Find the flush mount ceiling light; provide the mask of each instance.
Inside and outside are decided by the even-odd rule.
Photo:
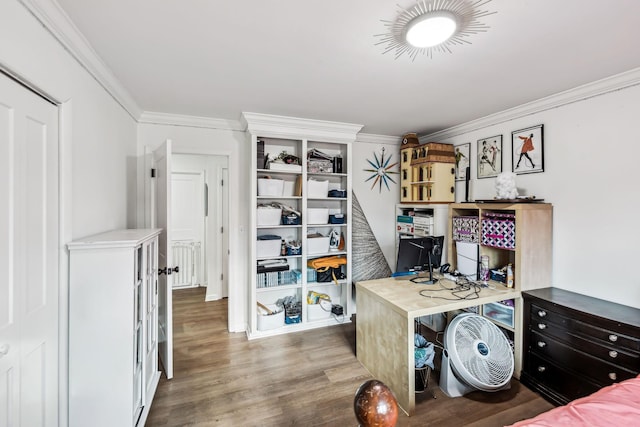
[[[425,54],[431,57],[435,51],[450,52],[453,45],[470,44],[467,38],[474,34],[485,31],[490,27],[480,22],[480,18],[496,13],[479,9],[492,0],[421,0],[409,9],[403,9],[399,6],[400,11],[394,21],[383,21],[388,29],[387,33],[376,35],[381,40],[375,45],[386,44],[385,53],[395,50],[395,58],[397,59],[405,53],[414,60],[420,54]]]

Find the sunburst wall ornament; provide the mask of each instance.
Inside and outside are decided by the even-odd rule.
[[[373,153],[375,162],[368,159],[366,160],[374,169],[363,169],[374,174],[364,181],[366,182],[374,180],[371,189],[372,189],[378,184],[379,188],[379,192],[381,192],[383,182],[390,192],[389,182],[396,183],[390,176],[390,174],[398,174],[399,172],[389,170],[399,164],[396,162],[390,165],[389,164],[393,156],[392,155],[385,159],[385,148],[383,147],[381,151],[381,155],[379,159],[375,152]]]
[[[434,52],[450,52],[453,45],[471,44],[468,38],[475,34],[486,31],[490,28],[479,20],[491,14],[497,13],[480,9],[492,0],[420,0],[412,7],[404,9],[398,5],[400,11],[394,21],[381,20],[388,29],[388,33],[376,34],[381,39],[376,45],[386,44],[385,53],[395,50],[395,60],[405,53],[414,60],[418,55],[423,54],[432,58]]]

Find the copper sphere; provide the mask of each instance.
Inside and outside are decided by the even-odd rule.
[[[396,425],[398,417],[398,406],[396,398],[392,391],[383,383],[377,380],[368,380],[359,387],[355,395],[354,404],[354,409],[357,420],[361,427],[392,427]]]

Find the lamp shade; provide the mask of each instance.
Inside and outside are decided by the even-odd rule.
[[[446,41],[456,32],[457,26],[455,15],[445,11],[438,11],[425,14],[417,17],[407,24],[405,37],[407,42],[417,48],[424,48],[436,46]]]

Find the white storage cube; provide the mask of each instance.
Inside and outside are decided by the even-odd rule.
[[[331,313],[330,308],[328,311],[323,308],[321,304],[308,304],[307,307],[307,320],[310,321],[329,319],[331,317]]]
[[[284,180],[279,179],[258,178],[258,196],[282,196],[283,192],[284,184]]]
[[[307,252],[309,255],[316,254],[321,254],[329,252],[329,237],[313,237],[307,239]]]
[[[256,247],[256,257],[260,258],[271,257],[275,257],[280,256],[281,250],[282,245],[281,240],[274,239],[272,240],[257,240]]]
[[[328,180],[324,181],[320,181],[309,179],[307,186],[307,198],[328,198],[328,190],[329,182]]]
[[[313,225],[314,224],[328,224],[329,218],[329,208],[307,208],[307,224]]]
[[[267,330],[275,329],[284,326],[284,310],[274,304],[267,304],[266,307],[273,311],[282,310],[278,312],[273,314],[263,314],[261,310],[258,310],[257,319],[257,329],[262,331]]]
[[[280,225],[282,213],[282,209],[269,207],[260,207],[260,205],[257,209],[256,224],[258,226],[271,226]]]

